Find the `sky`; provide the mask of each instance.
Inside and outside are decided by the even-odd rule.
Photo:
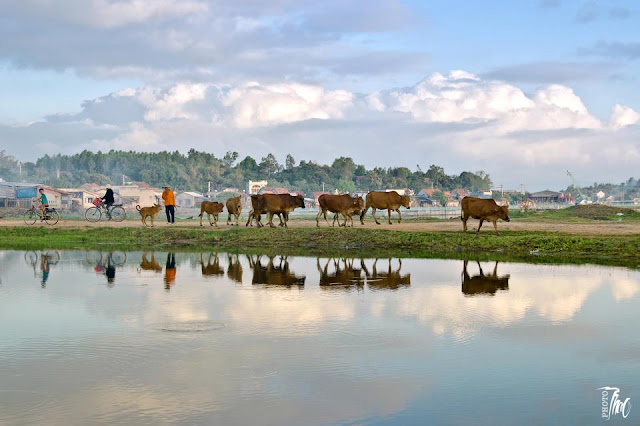
[[[496,186],[534,190],[563,188],[570,184],[566,171],[570,170],[579,184],[622,181],[639,176],[640,152],[640,4],[634,1],[542,0],[468,2],[376,0],[361,1],[255,0],[65,0],[22,0],[0,2],[0,149],[25,162],[47,154],[117,149],[147,151],[199,149],[221,156],[230,150],[259,159],[272,151],[282,162],[288,153],[296,159],[330,164],[337,156],[349,156],[368,167],[406,166],[413,170],[437,163],[450,174],[482,170],[490,174]]]

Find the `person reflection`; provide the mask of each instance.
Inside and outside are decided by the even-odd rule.
[[[401,259],[398,259],[398,268],[395,270],[392,269],[392,259],[388,258],[388,268],[386,272],[379,272],[377,269],[377,263],[378,259],[376,258],[372,267],[372,273],[370,273],[364,261],[361,259],[361,264],[362,268],[365,272],[369,289],[374,290],[396,290],[400,288],[410,286],[411,276],[410,274],[402,275],[400,272],[402,267],[402,263]]]
[[[149,271],[153,271],[156,273],[162,273],[162,266],[156,261],[155,256],[155,252],[152,252],[150,260],[147,259],[147,252],[143,252],[140,267],[143,270]]]
[[[50,266],[48,256],[44,254],[41,255],[40,267],[42,275],[41,286],[43,288],[45,288],[47,283],[50,271]]]
[[[164,287],[168,292],[175,283],[176,275],[176,266],[175,253],[169,252],[167,254],[167,258],[165,267],[164,282]]]
[[[248,255],[249,265],[253,271],[252,284],[264,284],[276,286],[303,286],[307,276],[298,276],[290,271],[287,257],[280,257],[280,262],[276,265],[274,262],[274,257],[270,257],[267,266],[262,266],[261,260],[261,256],[257,256],[255,262],[252,257]]]
[[[115,277],[116,269],[111,256],[109,256],[111,255],[107,256],[107,264],[105,268],[105,274],[107,278],[107,286],[112,288],[115,284]]]
[[[224,275],[224,269],[220,265],[218,253],[213,254],[209,253],[208,258],[206,266],[203,259],[203,255],[201,252],[200,256],[201,268],[202,275],[208,277]],[[213,257],[213,262],[211,261]]]
[[[508,291],[509,287],[508,282],[510,278],[508,274],[498,278],[497,271],[498,263],[496,260],[492,275],[485,275],[478,260],[479,275],[471,276],[468,274],[467,269],[468,261],[464,259],[462,278],[462,293],[468,296],[485,295],[494,296],[498,290]]]
[[[363,287],[364,283],[362,279],[362,269],[360,268],[354,267],[354,260],[345,258],[341,259],[327,259],[323,269],[321,266],[320,259],[317,257],[317,268],[320,274],[320,282],[319,284],[322,289],[338,289],[350,291],[355,286],[359,289]],[[328,272],[329,264],[333,262],[333,272]],[[342,260],[342,267],[340,263]]]
[[[228,265],[227,274],[228,278],[238,283],[242,284],[243,269],[238,256],[236,255],[228,255]]]

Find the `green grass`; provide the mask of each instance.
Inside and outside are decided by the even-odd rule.
[[[576,223],[593,223],[598,221],[627,223],[640,221],[640,212],[633,209],[596,204],[592,205],[584,205],[576,206],[555,210],[521,212],[516,210],[509,213],[510,217],[522,221]]]
[[[545,232],[517,231],[503,231],[500,236],[490,232],[480,234],[456,232],[415,232],[363,229],[297,228],[293,229],[247,228],[242,227],[220,230],[186,227],[145,229],[136,226],[128,228],[111,228],[83,229],[6,227],[0,228],[0,249],[110,249],[207,250],[214,248],[226,251],[271,254],[328,256],[402,257],[457,258],[479,258],[549,263],[593,263],[626,266],[635,268],[640,266],[640,235],[612,235],[590,236]]]

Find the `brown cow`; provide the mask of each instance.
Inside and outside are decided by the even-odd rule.
[[[364,280],[362,278],[362,270],[353,266],[353,259],[346,259],[342,258],[343,266],[341,269],[340,259],[333,259],[334,268],[334,272],[330,273],[328,269],[331,259],[328,259],[323,269],[320,263],[320,259],[317,259],[317,268],[320,274],[320,280],[319,285],[324,289],[332,289],[337,288],[345,290],[350,290],[354,285],[358,289],[362,288],[364,284]]]
[[[345,223],[339,226],[346,226],[347,221],[350,217],[353,226],[352,214],[356,211],[361,211],[364,206],[364,200],[360,197],[355,198],[347,194],[340,195],[324,194],[318,198],[320,209],[316,218],[317,227],[319,227],[319,217],[323,215],[328,225],[327,212],[328,211],[338,214],[339,213],[343,215]],[[335,217],[334,219],[334,226],[335,224]]]
[[[474,296],[472,295],[486,294],[494,296],[498,290],[506,291],[509,289],[508,282],[510,278],[508,274],[498,278],[497,271],[498,262],[495,263],[494,269],[492,275],[485,275],[478,261],[478,265],[480,274],[472,277],[470,277],[467,271],[468,260],[465,260],[463,266],[462,291],[465,295]]]
[[[224,210],[224,205],[221,203],[213,201],[202,201],[201,206],[201,212],[199,216],[200,218],[200,226],[202,226],[202,219],[205,212],[207,213],[209,222],[212,227],[215,223],[216,228],[217,227],[218,215]],[[211,216],[215,217],[214,218],[214,223],[211,223]]]
[[[226,207],[228,212],[228,215],[227,226],[231,220],[231,216],[233,215],[235,216],[236,226],[240,226],[238,222],[242,209],[241,198],[240,196],[234,197],[227,199],[226,203]]]
[[[303,195],[279,194],[262,194],[268,218],[268,223],[271,227],[276,228],[272,221],[274,214],[282,214],[284,221],[284,227],[287,228],[288,217],[289,213],[298,207],[305,208]],[[258,221],[260,215],[258,213]]]
[[[508,206],[500,206],[492,199],[484,199],[472,197],[463,197],[461,204],[462,211],[461,215],[461,219],[463,222],[463,232],[467,232],[467,222],[470,217],[480,220],[477,232],[478,234],[482,225],[485,220],[493,223],[495,231],[499,234],[497,227],[497,220],[501,219],[508,222],[510,221],[508,214]]]
[[[375,215],[377,209],[387,209],[388,213],[388,223],[392,225],[391,218],[391,211],[394,210],[399,214],[398,224],[401,222],[401,213],[399,209],[402,206],[410,210],[410,198],[406,195],[400,195],[395,191],[391,191],[389,192],[369,192],[366,196],[366,205],[360,216],[360,221],[364,226],[364,218],[369,208],[372,207],[372,215],[376,224],[380,224]]]
[[[266,206],[266,202],[264,198],[264,193],[259,195],[251,195],[252,208],[249,213],[247,222],[245,226],[253,226],[253,219],[256,218],[256,225],[261,228],[263,225],[260,220],[262,214],[267,214]],[[283,226],[282,214],[278,214],[280,221],[280,226]]]

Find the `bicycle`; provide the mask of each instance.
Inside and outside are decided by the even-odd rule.
[[[107,263],[110,263],[116,266],[121,266],[125,264],[127,260],[126,253],[121,251],[109,251],[104,254],[98,251],[88,251],[85,255],[87,263],[91,265],[102,264],[105,259]]]
[[[126,212],[122,205],[123,204],[113,204],[110,209],[102,203],[88,208],[87,208],[85,212],[85,216],[86,220],[93,223],[97,222],[101,219],[103,214],[109,219],[115,222],[119,222],[123,221],[126,217]]]
[[[41,215],[40,210],[36,208],[34,204],[32,204],[31,208],[24,213],[23,217],[25,224],[30,225],[34,225],[39,217],[41,221],[44,221],[50,225],[54,225],[58,223],[59,219],[59,214],[55,208],[48,207],[44,209],[44,216]]]

